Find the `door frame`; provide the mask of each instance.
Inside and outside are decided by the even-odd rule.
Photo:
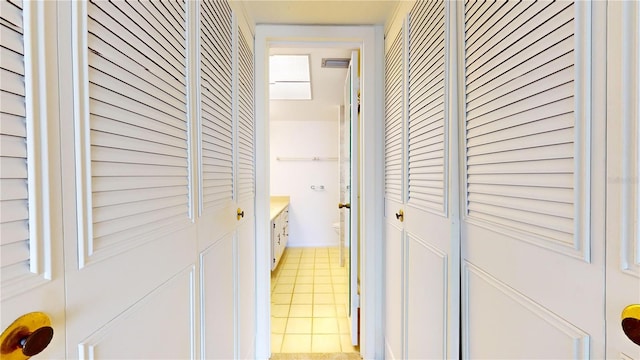
[[[383,149],[384,32],[382,26],[317,26],[295,25],[257,25],[255,29],[255,92],[256,205],[256,323],[257,327],[256,352],[257,358],[269,358],[271,354],[270,345],[270,301],[271,281],[270,277],[269,222],[270,183],[269,154],[270,145],[269,132],[268,65],[269,47],[273,45],[298,45],[322,43],[335,47],[351,47],[361,49],[361,124],[359,133],[360,165],[359,173],[360,205],[359,223],[361,244],[360,250],[361,300],[360,352],[364,359],[383,357],[382,297],[382,271],[383,197],[383,169],[382,165]]]

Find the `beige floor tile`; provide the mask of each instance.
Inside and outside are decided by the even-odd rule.
[[[284,293],[278,294],[275,293],[271,295],[271,300],[272,304],[290,304],[292,299],[292,295]]]
[[[313,317],[321,318],[322,317],[336,317],[336,309],[335,305],[331,304],[316,304],[314,305],[313,306]]]
[[[314,335],[317,334],[338,334],[339,330],[337,320],[335,317],[319,318],[313,317],[313,328],[312,330]]]
[[[341,350],[340,337],[337,335],[319,334],[321,335],[313,335],[312,339],[312,343],[311,352],[340,352]]]
[[[295,304],[297,305],[302,304],[306,304],[310,305],[313,304],[313,294],[309,293],[294,293],[292,298],[291,300],[291,304]]]
[[[277,334],[284,334],[286,329],[286,326],[288,318],[286,317],[281,317],[283,318],[277,317],[272,317],[271,320],[271,332]]]
[[[279,304],[273,304],[271,307],[271,316],[274,317],[285,317],[285,318],[289,316],[289,311],[290,305],[286,304],[287,305]]]
[[[314,287],[312,284],[296,284],[294,290],[294,294],[305,293],[313,293]]]
[[[316,276],[331,276],[331,271],[327,269],[319,269],[321,270],[316,270],[314,274]]]
[[[327,294],[315,293],[314,296],[314,304],[334,304],[335,300],[333,294]]]
[[[331,277],[329,276],[317,276],[317,275],[313,277],[314,284],[331,284]]]
[[[311,304],[308,304],[304,305],[291,305],[291,307],[289,313],[289,318],[299,318],[312,317],[313,315],[312,310],[313,312],[313,308]]]
[[[271,351],[274,353],[278,353],[282,350],[281,349],[282,344],[284,335],[282,334],[271,334]]]
[[[314,275],[314,269],[300,269],[302,270],[298,270],[298,276],[304,277],[305,276],[309,277]]]
[[[314,282],[314,277],[308,276],[300,276],[296,278],[296,284],[313,284]]]
[[[338,322],[339,332],[341,334],[350,334],[350,327],[348,319],[345,317],[341,318],[338,318]]]
[[[340,337],[341,346],[341,350],[343,353],[358,352],[360,352],[358,348],[353,346],[351,340],[351,335],[349,334],[341,334]]]
[[[281,353],[307,353],[311,352],[311,334],[285,334],[281,348]]]
[[[312,317],[306,318],[289,318],[287,322],[286,329],[286,334],[311,334],[312,328]]]
[[[347,277],[345,276],[332,276],[332,283],[338,285],[342,285],[347,284]]]
[[[296,277],[294,276],[286,276],[280,275],[280,276],[277,281],[278,284],[294,284],[296,281]]]
[[[347,316],[348,311],[343,303],[347,302],[348,286],[347,267],[339,267],[339,248],[287,248],[279,266],[271,274],[272,298],[272,328],[271,339],[273,352],[303,353],[308,352],[357,352],[357,348],[350,346],[350,331]]]
[[[284,269],[280,272],[280,276],[297,276],[297,270],[288,269]]]
[[[314,287],[314,293],[333,293],[333,286],[330,284],[315,284]]]
[[[294,286],[293,284],[278,284],[274,287],[273,292],[274,293],[278,294],[278,293],[282,294],[283,293],[290,294],[293,292]]]

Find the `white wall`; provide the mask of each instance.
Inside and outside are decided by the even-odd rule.
[[[326,246],[338,246],[338,236],[332,228],[332,224],[339,221],[339,214],[337,206],[339,199],[339,186],[338,161],[292,161],[276,160],[277,157],[286,158],[321,158],[338,158],[338,108],[336,107],[335,121],[272,121],[270,127],[271,134],[270,143],[271,165],[270,169],[271,195],[290,195],[289,224],[289,241],[288,246],[297,247]],[[311,190],[312,185],[316,186],[317,190]],[[324,186],[324,190],[319,190],[319,186]]]

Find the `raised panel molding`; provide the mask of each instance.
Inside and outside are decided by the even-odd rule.
[[[447,354],[448,332],[447,327],[448,305],[448,259],[447,254],[432,246],[412,233],[407,232],[406,266],[407,280],[406,292],[407,296],[406,305],[407,310],[405,316],[407,324],[406,354],[408,358],[439,358],[443,359],[451,357]],[[425,343],[424,338],[432,340],[441,338],[441,343],[433,342]],[[438,283],[426,283],[425,279],[438,279]],[[436,298],[434,294],[441,294],[442,298]]]
[[[513,225],[527,216],[514,217],[515,221],[508,223],[499,222],[490,217],[470,214],[468,158],[465,158],[465,182],[464,186],[467,190],[465,196],[465,219],[468,223],[500,233],[518,241],[523,241],[572,257],[581,259],[586,262],[591,262],[591,165],[591,128],[592,124],[591,105],[592,70],[591,57],[592,50],[591,39],[592,28],[591,21],[591,5],[587,2],[575,1],[573,5],[575,9],[573,20],[575,24],[573,37],[574,53],[574,84],[575,92],[573,100],[573,141],[571,155],[573,159],[573,171],[570,183],[573,188],[573,194],[572,198],[561,196],[572,208],[573,217],[571,225],[559,224],[559,228],[568,228],[571,233],[569,237],[561,239],[556,235],[561,232],[556,229],[546,230]],[[512,213],[525,214],[519,209],[512,209]],[[488,207],[498,208],[505,204],[493,204]],[[553,216],[549,216],[549,221],[554,221]],[[531,189],[541,184],[533,184]],[[569,182],[563,179],[558,182]],[[525,112],[522,116],[527,116]]]
[[[24,79],[24,126],[26,142],[27,197],[28,209],[22,210],[28,213],[28,240],[28,248],[20,258],[24,261],[2,268],[2,284],[0,295],[2,301],[26,292],[43,284],[52,279],[52,235],[50,213],[52,209],[49,196],[50,192],[49,151],[47,105],[47,78],[43,71],[46,67],[45,30],[42,21],[44,14],[44,4],[39,2],[23,1],[22,6],[22,27]],[[3,119],[3,126],[7,126],[7,122]],[[4,247],[3,251],[10,251]],[[19,27],[18,23],[12,26]],[[3,211],[7,209],[3,206]]]
[[[134,358],[166,358],[195,359],[195,301],[196,297],[195,288],[195,265],[191,265],[174,276],[137,302],[114,319],[105,324],[78,344],[79,359]],[[171,342],[157,341],[167,337],[167,333],[171,334]],[[187,335],[188,338],[175,337],[179,334]]]
[[[219,239],[200,254],[200,295],[201,357],[205,359],[210,358],[224,359],[237,357],[236,343],[238,330],[236,326],[236,291],[235,286],[237,279],[235,272],[235,260],[237,249],[235,234],[230,234]]]
[[[462,303],[463,319],[462,328],[463,358],[520,358],[525,357],[535,358],[589,359],[590,336],[579,328],[530,299],[469,262],[464,261],[462,273]],[[484,353],[485,349],[494,350],[498,349],[502,353]]]
[[[622,209],[620,223],[621,229],[621,270],[640,279],[640,189],[639,185],[640,179],[640,167],[638,163],[640,159],[640,111],[638,107],[640,100],[640,40],[637,35],[640,30],[640,25],[637,21],[640,16],[640,7],[636,3],[635,8],[629,5],[623,19],[623,28],[635,30],[623,31],[622,43],[631,45],[622,47],[623,54],[622,59],[622,120],[622,167],[621,178],[609,179],[622,185],[622,192],[620,201]]]

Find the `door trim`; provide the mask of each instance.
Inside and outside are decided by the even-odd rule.
[[[384,39],[382,26],[307,26],[285,25],[257,25],[255,34],[256,132],[256,278],[256,315],[257,335],[256,352],[257,358],[270,358],[270,292],[269,211],[270,176],[269,171],[269,147],[268,56],[269,46],[275,43],[323,42],[336,47],[348,46],[361,49],[361,75],[362,79],[361,102],[361,125],[359,134],[360,154],[360,217],[359,221],[361,242],[360,254],[361,292],[361,354],[364,359],[383,357],[382,308],[382,257],[383,209],[383,169],[381,165],[383,157],[383,131]]]

